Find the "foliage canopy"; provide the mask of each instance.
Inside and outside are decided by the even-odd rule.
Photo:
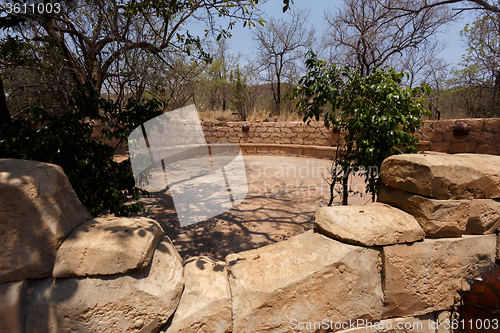
[[[376,69],[366,76],[362,76],[359,70],[351,71],[349,67],[341,67],[334,64],[329,66],[323,60],[319,60],[314,53],[309,52],[306,64],[308,72],[300,81],[292,94],[297,100],[297,108],[304,113],[304,121],[308,123],[313,119],[323,118],[326,127],[336,126],[340,130],[345,132],[345,147],[339,147],[339,163],[346,177],[352,172],[364,168],[367,185],[367,191],[371,192],[373,199],[378,192],[381,182],[378,172],[383,160],[392,155],[402,153],[418,153],[415,145],[419,140],[413,135],[423,123],[422,117],[430,113],[424,109],[422,95],[430,92],[429,86],[415,88],[402,87],[401,82],[405,74],[398,72],[391,68]],[[346,182],[344,188],[344,204],[348,204]]]
[[[105,143],[99,138],[91,137],[93,130],[91,122],[78,110],[78,106],[73,106],[61,115],[54,115],[45,111],[41,106],[32,113],[32,117],[26,120],[22,119],[14,121],[10,127],[6,124],[0,127],[0,157],[5,158],[14,158],[27,159],[56,164],[62,167],[80,200],[92,215],[96,216],[106,210],[119,216],[125,216],[131,213],[136,213],[143,209],[141,203],[125,204],[131,198],[138,198],[139,193],[147,195],[147,192],[136,187],[129,160],[119,163],[113,161],[114,148]],[[96,101],[106,116],[102,116],[98,120],[115,123],[114,129],[102,131],[109,138],[125,139],[135,127],[139,126],[145,121],[162,113],[163,109],[161,103],[153,100],[140,103],[131,99],[123,109],[118,104],[102,99]]]

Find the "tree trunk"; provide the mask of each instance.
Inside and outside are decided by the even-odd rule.
[[[280,77],[278,77],[277,88],[277,93],[276,110],[276,115],[279,116],[280,114],[281,95],[281,84]]]
[[[351,174],[350,163],[345,166],[344,167],[344,177],[342,183],[343,187],[342,194],[343,196],[342,201],[342,205],[348,206],[348,197],[349,193],[348,182],[350,174]],[[352,137],[352,136],[349,131],[348,137],[348,141],[346,143],[346,147],[347,151],[346,152],[346,156],[349,156],[352,151],[353,146]]]
[[[500,73],[496,75],[493,90],[493,94],[491,102],[491,112],[490,117],[493,117],[498,116],[497,112],[495,112],[496,110],[496,98],[500,84]]]
[[[4,90],[3,81],[1,77],[0,78],[0,127],[6,124],[10,126],[12,123],[10,112],[9,112],[7,103]]]

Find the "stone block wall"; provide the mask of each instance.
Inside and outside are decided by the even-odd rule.
[[[59,187],[65,187],[64,175],[58,166],[31,161],[0,160],[0,216],[2,233],[9,231],[0,256],[0,332],[218,332],[222,333],[285,332],[351,332],[359,333],[420,332],[449,333],[450,310],[460,290],[466,286],[464,277],[478,277],[477,265],[484,266],[498,258],[498,231],[500,224],[500,156],[460,154],[452,155],[416,154],[393,156],[385,160],[380,172],[385,186],[377,203],[363,206],[323,207],[315,213],[315,229],[270,246],[228,255],[224,261],[206,257],[194,257],[182,262],[175,248],[155,221],[143,218],[91,218],[68,188],[65,200],[58,199]],[[16,198],[25,200],[17,214],[2,202],[12,203]],[[34,248],[25,242],[33,239]]]
[[[322,123],[316,122],[312,122],[308,125],[302,122],[268,122],[256,123],[234,122],[203,122],[202,125],[205,136],[207,142],[228,142],[238,144],[241,148],[244,154],[253,154],[300,156],[331,159],[335,156],[336,148],[340,134],[327,129]],[[242,130],[242,126],[248,124],[250,129],[246,132]]]
[[[425,121],[423,129],[417,136],[421,141],[419,147],[423,151],[433,151],[451,153],[470,153],[485,154],[500,155],[500,118],[478,118],[476,119],[459,119],[432,121]],[[466,138],[460,139],[456,138],[453,134],[454,127],[459,123],[468,124],[470,131]]]
[[[206,142],[223,142],[239,144],[244,154],[260,154],[279,155],[302,156],[328,159],[334,157],[339,138],[344,135],[326,129],[321,122],[312,122],[308,125],[301,122],[272,122],[252,123],[219,121],[221,122],[203,122],[202,126]],[[418,150],[451,153],[470,153],[500,155],[500,118],[476,119],[430,120],[424,121],[423,128],[415,135],[421,140],[417,146]],[[453,129],[457,123],[463,123],[469,125],[470,133],[464,138],[460,139],[453,137]],[[184,135],[178,137],[170,135],[178,140],[177,144],[189,144],[190,139]],[[100,132],[103,127],[101,123],[94,128],[93,137],[101,137]],[[103,138],[105,142],[113,146],[118,145],[118,140]],[[126,148],[126,141],[119,146],[119,152],[124,152]],[[249,124],[249,129],[246,133],[241,129],[244,124]],[[200,142],[198,137],[196,143]]]
[[[335,146],[337,142],[333,132],[328,130],[322,123],[312,122],[308,125],[302,122],[266,122],[256,123],[234,122],[204,122],[202,125],[207,142],[221,142],[242,143],[265,144],[288,144],[301,145],[324,146]],[[241,129],[244,124],[249,124],[249,129],[246,133]]]
[[[202,125],[207,142],[227,142],[236,143],[243,147],[267,147],[275,145],[285,146],[289,145],[302,146],[307,150],[309,156],[316,157],[315,151],[320,147],[336,147],[338,142],[338,134],[328,131],[321,122],[312,122],[309,126],[301,122],[275,122],[249,123],[249,132],[242,132],[243,122],[204,122]],[[431,120],[425,121],[421,131],[415,135],[421,140],[418,146],[419,150],[452,153],[472,153],[500,155],[500,118],[480,119]],[[465,123],[470,127],[470,133],[466,138],[458,139],[453,136],[453,129],[457,123]],[[268,148],[267,154],[276,153]]]

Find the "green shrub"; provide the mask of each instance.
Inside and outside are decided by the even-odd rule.
[[[139,194],[148,195],[149,193],[136,187],[129,159],[119,164],[113,160],[114,148],[105,143],[99,138],[91,138],[93,128],[78,107],[78,105],[67,109],[62,115],[55,115],[45,112],[42,107],[38,107],[33,114],[32,119],[15,120],[11,126],[3,125],[0,129],[0,158],[12,158],[27,159],[56,164],[62,167],[80,200],[92,215],[96,216],[106,210],[118,216],[126,216],[131,213],[135,214],[144,209],[141,203],[126,204],[130,198],[138,199]],[[105,121],[114,125],[111,129],[102,131],[110,138],[125,140],[130,132],[145,121],[163,113],[162,104],[157,101],[147,101],[143,103],[131,100],[124,109],[113,102],[98,98],[97,102],[103,115],[96,120]]]
[[[413,135],[423,123],[422,117],[431,115],[424,107],[422,96],[431,92],[428,86],[412,88],[402,86],[402,80],[406,74],[396,72],[393,68],[375,69],[366,76],[361,76],[360,71],[335,65],[327,65],[325,61],[319,59],[310,51],[306,62],[307,73],[300,81],[293,94],[300,112],[304,114],[304,121],[309,123],[313,119],[323,119],[326,127],[334,126],[345,132],[344,146],[338,148],[338,163],[344,172],[344,176],[340,179],[343,183],[343,204],[347,205],[347,178],[350,172],[363,169],[368,191],[374,200],[382,184],[378,171],[384,159],[394,154],[419,152],[415,146],[419,140]]]

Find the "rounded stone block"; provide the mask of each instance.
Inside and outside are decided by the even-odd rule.
[[[360,206],[347,206],[325,207],[319,209],[315,215],[315,224],[318,231],[328,236],[347,243],[366,246],[378,246],[417,241],[422,239],[425,234],[423,230],[415,218],[411,215],[401,210],[382,203],[374,203],[370,205]]]
[[[165,233],[156,221],[142,217],[129,218],[121,217],[104,217],[91,219],[75,230],[61,245],[57,252],[53,273],[53,277],[106,275],[122,273],[142,268],[148,265],[153,255],[154,250]]]
[[[0,283],[21,280],[28,278],[37,278],[50,276],[53,268],[57,249],[68,235],[81,224],[92,217],[78,199],[61,167],[51,164],[28,160],[0,159],[0,244],[2,244],[0,251]]]
[[[58,279],[49,278],[32,281],[28,288],[28,295],[25,325],[26,332],[37,333],[58,333],[63,332],[80,333],[97,332],[118,333],[127,332],[144,333],[157,332],[168,320],[177,307],[183,288],[183,274],[182,260],[169,239],[165,237],[158,245],[150,264],[142,270],[119,275],[92,277],[74,277]]]

